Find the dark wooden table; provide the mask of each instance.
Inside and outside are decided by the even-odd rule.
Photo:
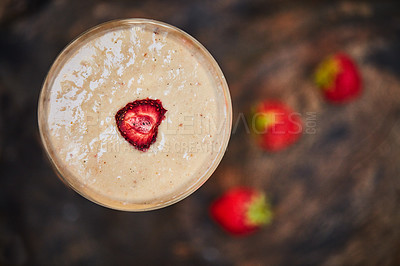
[[[400,265],[400,6],[397,1],[352,2],[348,1],[241,1],[237,0],[209,1],[176,1],[14,0],[0,0],[0,265],[292,265]],[[216,58],[224,72],[230,86],[234,110],[233,132],[228,150],[217,171],[203,187],[182,202],[161,210],[142,213],[117,212],[95,205],[64,186],[56,177],[42,151],[37,128],[37,101],[42,82],[53,60],[65,45],[83,31],[100,23],[114,18],[145,17],[167,22],[183,29],[203,43]],[[237,185],[248,185],[264,189],[271,197],[275,215],[273,223],[255,235],[238,239],[228,236],[210,220],[207,209],[211,200],[227,189]],[[271,154],[260,151],[254,144],[241,119],[255,101],[262,98],[277,98],[286,102],[301,114],[305,123],[304,135],[299,143],[281,153]],[[340,107],[327,104],[321,97],[311,80],[312,70],[322,57],[339,50],[349,53],[360,64],[365,90],[360,100]]]

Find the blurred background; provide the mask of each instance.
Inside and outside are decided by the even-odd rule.
[[[0,265],[400,265],[400,5],[398,1],[296,1],[276,0],[166,1],[24,0],[0,0]],[[63,185],[53,172],[41,148],[37,124],[37,102],[42,83],[56,55],[72,40],[88,28],[112,19],[135,17],[151,18],[169,23],[183,29],[201,42],[217,60],[225,74],[231,91],[234,112],[232,137],[226,155],[217,170],[206,184],[187,199],[164,209],[143,213],[129,213],[110,210],[90,202]],[[275,215],[271,225],[248,237],[234,238],[226,234],[208,216],[209,203],[227,189],[238,185],[252,186],[264,190],[271,198]],[[242,119],[254,102],[264,98],[281,99],[301,114],[305,125],[302,140],[286,150],[274,155],[261,151],[247,132]],[[337,51],[343,51],[351,55],[359,66],[363,77],[364,93],[358,100],[343,106],[334,106],[325,102],[312,80],[312,71],[322,58]]]

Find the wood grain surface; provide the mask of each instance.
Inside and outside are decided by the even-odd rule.
[[[284,1],[269,0],[175,1],[15,0],[0,0],[0,265],[400,265],[400,6],[397,1]],[[110,210],[92,203],[65,187],[52,170],[41,147],[37,125],[37,103],[41,85],[50,66],[57,55],[68,43],[88,28],[112,19],[142,17],[164,21],[181,28],[199,40],[215,57],[225,74],[230,88],[234,111],[232,137],[223,161],[208,182],[190,197],[170,207],[145,213],[129,213]],[[227,189],[239,185],[253,186],[264,190],[271,198],[274,214],[273,223],[254,235],[243,238],[233,238],[221,230],[208,216],[208,203]],[[243,120],[254,102],[264,98],[280,99],[300,113],[304,122],[304,133],[300,141],[285,151],[274,154],[263,152],[255,145]],[[312,71],[322,58],[336,51],[344,51],[352,56],[360,67],[363,78],[364,92],[357,101],[341,106],[334,106],[325,102],[312,82]]]

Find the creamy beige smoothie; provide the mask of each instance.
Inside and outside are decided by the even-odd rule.
[[[99,26],[85,33],[67,47],[59,56],[52,67],[44,84],[39,102],[39,124],[42,140],[51,161],[62,180],[88,199],[110,208],[133,211],[154,209],[169,205],[187,196],[203,184],[217,167],[227,146],[231,127],[231,102],[226,82],[220,69],[209,53],[192,37],[169,25],[149,20],[131,19],[110,22]],[[160,123],[155,141],[146,151],[138,150],[122,136],[118,129],[115,117],[118,111],[129,103],[147,98],[160,101],[166,110],[165,117]]]

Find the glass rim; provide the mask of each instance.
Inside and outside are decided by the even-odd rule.
[[[231,133],[232,123],[232,108],[231,99],[227,82],[223,73],[217,62],[204,46],[193,37],[179,28],[166,23],[150,19],[140,18],[131,18],[129,19],[119,19],[106,22],[93,27],[85,31],[68,44],[58,55],[49,70],[42,86],[39,98],[38,109],[38,123],[41,142],[47,156],[58,177],[68,186],[85,198],[100,205],[111,209],[136,212],[153,210],[163,208],[182,200],[191,194],[199,188],[207,181],[217,168],[227,148]],[[153,25],[161,28],[166,31],[177,33],[193,43],[193,44],[210,64],[217,75],[214,79],[219,79],[223,93],[226,115],[225,126],[221,145],[217,155],[213,159],[212,165],[199,177],[194,179],[181,189],[177,190],[181,193],[172,193],[167,200],[159,200],[153,203],[140,203],[128,202],[122,205],[121,201],[113,199],[93,190],[83,187],[77,180],[73,180],[75,175],[64,169],[62,165],[58,165],[56,160],[57,156],[52,148],[52,144],[46,135],[49,131],[45,109],[45,101],[51,90],[54,81],[57,76],[60,69],[68,59],[71,52],[78,48],[93,35],[107,31],[117,29],[123,26],[135,26],[140,24],[149,25]],[[72,177],[68,178],[69,174]]]

